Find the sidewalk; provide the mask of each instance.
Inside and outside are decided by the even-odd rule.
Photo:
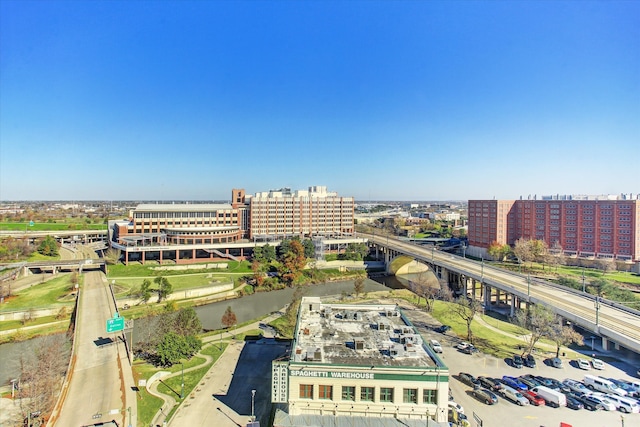
[[[167,419],[168,414],[178,402],[173,396],[160,393],[158,389],[159,380],[147,386],[148,392],[164,401],[162,406],[152,420],[152,426],[160,426],[171,425],[180,426],[181,411],[192,405],[193,394],[201,392],[205,388],[210,394],[226,392],[236,362],[245,343],[232,340],[218,360],[213,363],[199,385],[190,393],[189,400],[185,397],[171,419]],[[223,341],[228,342],[232,335],[257,329],[260,323],[267,323],[279,317],[281,314],[273,314],[263,319],[230,331],[225,331],[203,338],[203,344],[213,344]],[[221,402],[216,400],[217,412],[213,415],[221,421],[232,421],[239,425],[246,423],[246,416],[242,416],[236,413]],[[197,356],[207,359],[203,363],[185,370],[185,372],[196,370],[212,362],[212,357],[198,353]],[[163,380],[180,375],[181,371],[163,377]],[[211,372],[216,369],[215,375]]]

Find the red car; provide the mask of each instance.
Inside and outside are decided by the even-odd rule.
[[[545,406],[545,400],[537,394],[531,391],[521,391],[522,395],[529,400],[532,405],[539,406]]]

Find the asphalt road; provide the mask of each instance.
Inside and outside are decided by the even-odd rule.
[[[113,419],[124,425],[123,400],[121,382],[118,366],[118,346],[115,334],[106,334],[106,319],[113,317],[113,306],[103,274],[99,272],[87,272],[85,276],[83,288],[80,293],[79,317],[77,321],[75,344],[76,361],[66,398],[54,425],[60,427],[92,425],[98,422],[105,422]]]

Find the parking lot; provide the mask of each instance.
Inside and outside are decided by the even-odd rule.
[[[481,420],[483,427],[504,427],[508,426],[529,427],[558,427],[562,421],[576,427],[640,427],[640,414],[624,414],[620,412],[573,410],[565,407],[555,408],[544,406],[537,407],[532,405],[519,406],[499,396],[497,404],[489,406],[472,397],[472,388],[453,378],[460,372],[466,372],[476,376],[486,376],[500,378],[505,375],[518,376],[527,374],[538,375],[562,380],[569,378],[581,381],[586,373],[608,377],[633,379],[625,371],[610,364],[606,364],[605,369],[600,371],[587,371],[578,369],[574,363],[564,360],[563,368],[554,368],[546,365],[538,358],[535,368],[523,367],[519,369],[508,365],[505,361],[482,353],[464,354],[455,347],[461,341],[450,332],[441,335],[433,330],[438,324],[423,312],[416,310],[407,310],[406,314],[426,339],[437,339],[443,347],[443,352],[439,355],[451,370],[450,386],[454,400],[462,406],[472,426],[480,425],[474,419],[474,414]]]

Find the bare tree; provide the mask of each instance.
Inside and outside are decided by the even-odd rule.
[[[583,339],[582,335],[575,331],[572,327],[564,325],[561,322],[559,318],[558,320],[549,332],[548,337],[550,339],[556,344],[556,357],[559,357],[561,347],[574,343],[579,345],[583,345]]]
[[[237,323],[237,319],[236,315],[232,310],[230,306],[228,306],[222,317],[221,321],[222,325],[226,328],[229,328],[233,326]]]
[[[528,262],[533,261],[534,257],[533,255],[533,251],[530,239],[521,238],[515,241],[513,252],[516,257],[520,263],[524,263]]]
[[[418,306],[420,302],[421,297],[425,299],[425,311],[430,312],[433,308],[433,304],[440,291],[440,285],[436,277],[428,271],[421,271],[415,278],[415,280],[409,281],[409,289],[418,296]]]
[[[566,258],[565,258],[563,249],[559,241],[556,240],[549,249],[549,256],[548,263],[557,270],[558,265],[564,265],[566,262]]]
[[[19,399],[21,412],[24,418],[37,414],[38,420],[44,420],[52,410],[57,398],[62,383],[62,379],[68,364],[68,341],[63,333],[42,338],[31,352],[22,353],[19,360],[20,368],[20,384],[17,395]]]
[[[363,293],[365,285],[365,277],[361,275],[356,278],[354,282],[354,292],[357,298],[361,293]]]
[[[543,337],[549,335],[552,327],[558,323],[556,315],[547,307],[541,304],[536,304],[531,306],[530,306],[528,310],[519,310],[516,314],[516,323],[520,326],[528,330],[528,334],[524,336],[527,346],[523,355],[531,352],[537,342]]]
[[[457,316],[461,318],[466,323],[467,329],[467,340],[471,343],[473,343],[473,334],[471,329],[471,325],[476,313],[480,313],[482,306],[480,302],[474,299],[470,299],[465,296],[461,296],[455,300],[451,310],[450,315]]]
[[[602,270],[603,274],[604,275],[609,272],[615,271],[617,268],[616,264],[614,259],[609,258],[605,258],[603,259],[598,259],[595,264],[598,269]]]

